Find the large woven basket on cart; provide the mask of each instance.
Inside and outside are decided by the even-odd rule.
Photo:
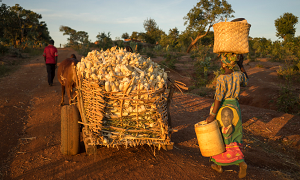
[[[220,22],[216,24],[213,25],[214,33],[214,45],[213,52],[216,53],[231,53],[242,54],[249,53],[249,46],[248,42],[249,32],[251,25],[246,22],[228,22],[224,21],[226,22]]]
[[[83,133],[88,133],[89,145],[103,145],[109,147],[117,147],[121,145],[130,146],[144,145],[144,144],[160,146],[174,145],[170,138],[170,124],[169,105],[172,97],[174,86],[181,87],[175,83],[170,82],[168,86],[157,90],[139,91],[131,91],[130,93],[118,92],[105,92],[103,85],[91,80],[86,80],[79,76],[77,79],[78,103],[79,103],[82,120],[81,124],[85,125],[86,131]],[[134,105],[135,109],[130,112],[125,111],[125,105],[127,104]],[[146,109],[138,109],[142,106]],[[114,113],[109,109],[115,109]]]

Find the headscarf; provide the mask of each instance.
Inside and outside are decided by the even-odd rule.
[[[223,62],[223,66],[224,66],[230,69],[233,69],[236,64],[237,59],[237,55],[232,53],[222,53],[221,56],[221,62]]]

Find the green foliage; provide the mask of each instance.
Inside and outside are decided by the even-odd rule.
[[[125,47],[124,43],[125,42],[121,40],[117,40],[116,42],[115,40],[115,45],[117,45],[117,47],[124,48]]]
[[[214,42],[214,32],[210,31],[209,31],[206,36],[205,36],[201,38],[199,43],[203,44],[201,45],[209,46],[213,46]],[[201,34],[205,34],[203,33],[205,32],[201,33]]]
[[[7,65],[3,64],[5,63],[0,63],[0,77],[2,77],[7,74],[10,70]]]
[[[131,37],[130,35],[130,39],[135,40],[139,39],[138,38],[138,32],[134,31],[133,30]]]
[[[255,66],[255,67],[262,68],[263,68],[263,65],[261,63],[257,63]]]
[[[263,58],[267,56],[266,55],[270,53],[272,49],[272,42],[269,38],[268,40],[265,38],[255,38],[251,40],[249,40],[253,42],[251,43],[252,47],[253,51],[254,50],[256,58],[257,57]]]
[[[90,43],[89,42],[81,45],[80,44],[80,48],[76,51],[81,55],[83,56],[87,56],[87,55],[90,51]]]
[[[160,44],[156,46],[152,49],[157,52],[163,51],[161,50],[163,49],[161,45]]]
[[[176,54],[169,53],[165,54],[164,58],[166,59],[160,63],[166,66],[171,69],[175,69],[175,65],[178,60],[178,56]]]
[[[292,79],[296,75],[300,74],[300,69],[299,71],[298,66],[287,66],[283,68],[282,66],[279,66],[279,70],[278,68],[277,73],[278,76],[287,80],[288,80]]]
[[[38,56],[42,54],[43,54],[44,49],[42,48],[26,48],[22,51],[25,53],[28,53],[30,57],[31,56]]]
[[[131,47],[134,53],[140,53],[142,51],[143,47],[144,46],[140,43],[131,41],[130,43],[130,47]]]
[[[200,44],[197,49],[195,49],[190,53],[192,54],[191,57],[196,60],[195,64],[194,64],[196,75],[196,86],[199,87],[207,85],[209,83],[210,83],[208,78],[209,72],[216,70],[219,67],[214,66],[212,62],[212,58],[213,60],[216,56],[212,51],[210,47],[208,46],[204,46]]]
[[[14,6],[10,7],[2,3],[0,10],[0,19],[1,17],[0,26],[0,41],[6,45],[11,45],[17,48],[25,48],[30,41],[34,41],[35,43],[39,43],[48,42],[51,38],[49,34],[48,29],[46,23],[40,20],[42,16],[30,10],[23,9],[18,3]]]
[[[129,35],[126,31],[126,33],[123,33],[121,37],[121,38],[126,39],[130,38],[129,37]]]
[[[151,58],[155,58],[156,57],[154,53],[152,52],[146,52],[146,56]]]
[[[298,113],[299,115],[300,107],[300,103],[299,99],[298,94],[294,93],[291,89],[289,84],[286,85],[281,87],[280,93],[278,98],[277,101],[277,105],[278,111],[284,112],[287,113]]]
[[[273,44],[271,53],[272,57],[273,62],[274,61],[278,61],[282,60],[285,56],[284,55],[284,50],[280,42],[279,41],[275,41]]]
[[[101,32],[103,33],[98,33],[98,35],[96,36],[98,44],[98,46],[97,44],[98,48],[105,50],[106,50],[112,47],[113,46],[113,42],[110,36],[111,35],[109,31],[106,35],[105,32]]]
[[[69,38],[67,38],[68,42],[71,47],[74,46],[75,46],[75,48],[80,44],[88,43],[88,39],[89,37],[87,32],[83,31],[77,31],[67,26],[60,26],[59,31],[64,33],[62,34],[65,35],[69,35]]]
[[[8,52],[9,48],[8,47],[1,44],[0,45],[0,54],[4,55],[5,54]]]
[[[250,60],[250,62],[252,62],[256,61],[256,57],[252,55],[251,54],[253,53],[248,53],[246,57],[246,59]]]
[[[156,44],[156,42],[159,42],[161,35],[166,34],[160,29],[159,28],[156,23],[155,20],[150,18],[151,19],[146,18],[148,19],[144,21],[144,24],[143,24],[146,31],[147,32],[143,35],[146,42],[152,44]]]
[[[292,13],[285,13],[277,19],[275,21],[276,32],[276,36],[281,38],[286,39],[287,34],[294,35],[296,30],[295,27],[295,26],[298,22],[298,17],[293,15]]]
[[[224,0],[220,1],[221,0],[200,0],[200,2],[198,2],[196,6],[194,6],[184,18],[185,22],[184,25],[187,25],[186,31],[192,32],[196,32],[198,34],[194,38],[191,43],[187,49],[188,54],[192,48],[196,45],[197,41],[207,35],[213,25],[214,24],[219,22],[223,20],[226,18],[235,17],[231,14],[235,12],[231,9],[231,5],[226,2],[228,1]]]
[[[9,50],[9,54],[14,57],[23,58],[23,56],[21,50],[16,48],[10,48]]]
[[[164,47],[168,47],[167,46],[173,49],[178,48],[177,43],[178,45],[179,32],[177,28],[176,27],[174,28],[169,30],[169,34],[167,35],[163,34],[160,39],[159,44]]]
[[[187,30],[195,31],[199,32],[203,32],[207,26],[211,26],[216,23],[225,19],[223,18],[229,18],[233,17],[232,13],[235,13],[232,9],[230,4],[225,0],[219,1],[221,0],[200,0],[189,12],[184,18],[185,22],[184,21],[184,25],[187,25]]]
[[[264,58],[266,57],[273,61],[283,61],[290,65],[294,65],[299,61],[300,57],[300,37],[295,37],[289,34],[286,37],[284,41],[276,41],[272,42],[270,39],[268,40],[265,38],[249,38],[249,45],[250,53],[247,54],[247,59],[250,59],[250,61],[255,61],[256,58]]]
[[[211,59],[210,57],[205,57],[204,59],[198,58],[196,63],[195,66],[197,70],[196,69],[197,79],[197,86],[205,86],[208,82],[208,71],[210,67]]]
[[[146,33],[140,32],[139,31],[137,40],[142,41],[140,42],[145,42],[146,40]]]
[[[191,37],[197,36],[196,35],[196,33],[195,32],[187,31],[188,30],[184,31],[179,35],[177,42],[178,42],[176,46],[176,50],[177,49],[182,52],[185,52],[186,51],[188,46],[189,46],[190,43],[191,45]]]

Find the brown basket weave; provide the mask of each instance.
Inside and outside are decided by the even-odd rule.
[[[218,23],[213,25],[214,31],[214,45],[213,52],[216,53],[233,53],[240,54],[249,53],[249,47],[248,40],[249,32],[251,25],[247,23],[239,22],[220,22]]]
[[[92,80],[88,80],[78,77],[77,85],[77,89],[79,96],[77,97],[78,103],[82,105],[81,115],[83,120],[82,124],[86,127],[89,133],[89,145],[103,145],[109,147],[118,147],[119,145],[132,146],[148,144],[149,145],[169,145],[173,144],[170,138],[168,122],[168,102],[170,91],[170,89],[162,88],[157,90],[139,91],[132,91],[128,94],[121,92],[106,92],[103,86]],[[125,104],[131,104],[137,108],[131,113],[127,113],[124,108]],[[144,112],[138,111],[138,106],[142,104],[145,108]],[[111,113],[109,109],[118,109],[118,114]],[[146,96],[148,98],[139,98],[142,96]]]

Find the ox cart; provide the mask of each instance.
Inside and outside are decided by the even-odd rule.
[[[158,149],[173,150],[173,143],[171,140],[171,134],[177,130],[171,129],[170,102],[175,88],[179,88],[187,89],[183,83],[169,79],[167,85],[162,88],[156,90],[138,91],[130,91],[129,94],[127,89],[122,92],[106,92],[103,87],[103,83],[85,79],[80,75],[74,66],[75,81],[76,85],[75,90],[76,94],[73,100],[73,104],[63,106],[61,110],[61,152],[66,155],[74,155],[79,152],[80,136],[81,132],[85,148],[87,154],[95,154],[98,146],[104,146],[113,148],[126,147],[133,147],[143,145],[153,146]],[[127,107],[129,105],[133,108],[129,111]],[[126,88],[131,88],[130,85]]]

